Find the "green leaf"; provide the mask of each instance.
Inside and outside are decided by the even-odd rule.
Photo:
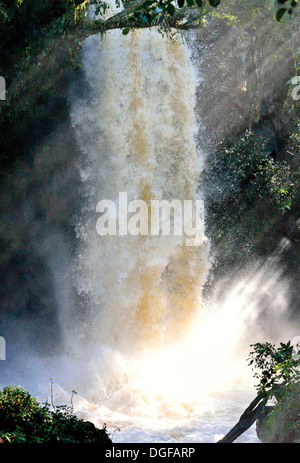
[[[287,10],[286,8],[281,8],[277,11],[276,15],[276,19],[278,22],[282,22],[281,21],[284,15]]]
[[[130,31],[130,29],[131,28],[127,27],[123,29],[122,32],[123,35],[127,35]]]
[[[221,0],[209,0],[210,5],[214,7],[217,7],[220,3]]]
[[[192,0],[187,0],[187,4],[190,8],[191,7],[194,5],[194,1]]]
[[[196,2],[197,6],[201,8],[203,5],[203,0],[196,0]]]
[[[184,0],[178,0],[178,4],[179,8],[182,8],[184,5]]]

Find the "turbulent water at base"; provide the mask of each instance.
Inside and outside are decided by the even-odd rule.
[[[198,181],[203,164],[203,153],[196,146],[197,127],[194,110],[197,81],[188,49],[181,38],[170,39],[153,30],[131,32],[127,37],[119,31],[111,31],[102,38],[98,35],[87,38],[83,46],[83,65],[84,83],[79,92],[71,94],[71,119],[82,154],[80,169],[84,190],[84,200],[77,226],[78,250],[74,273],[82,307],[79,318],[75,313],[66,318],[73,321],[64,330],[69,357],[61,359],[62,366],[55,389],[55,400],[64,403],[70,399],[67,391],[75,388],[78,394],[74,399],[76,414],[101,426],[105,422],[111,432],[118,427],[122,431],[113,433],[114,442],[214,442],[227,432],[256,393],[245,360],[250,341],[258,342],[258,330],[255,338],[251,338],[262,298],[268,298],[271,310],[279,305],[285,309],[286,290],[281,278],[281,273],[268,265],[230,286],[227,294],[205,306],[201,297],[209,266],[209,244],[206,238],[200,246],[186,246],[183,236],[100,236],[96,231],[97,203],[105,198],[118,204],[119,192],[127,192],[129,201],[143,199],[148,205],[152,199],[196,200],[201,197]],[[258,441],[252,427],[243,437],[244,441]],[[279,298],[272,297],[275,288]]]

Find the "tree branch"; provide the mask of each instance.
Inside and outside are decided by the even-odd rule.
[[[220,440],[216,443],[231,443],[235,440],[248,429],[249,429],[259,416],[264,408],[266,404],[268,399],[265,394],[258,394],[258,396],[254,399],[241,416],[237,424]]]
[[[155,17],[152,23],[146,22],[139,18],[133,16],[134,11],[145,3],[145,0],[137,0],[127,4],[125,9],[105,20],[97,19],[85,19],[74,26],[78,33],[83,39],[93,34],[104,33],[107,31],[115,29],[126,29],[124,28],[135,29],[137,28],[142,29],[158,26],[168,29],[172,28],[176,30],[184,30],[197,29],[201,27],[200,20],[201,18],[214,8],[210,6],[208,2],[204,1],[202,7],[185,7],[177,9],[173,16],[162,13]],[[144,12],[141,9],[141,14]]]

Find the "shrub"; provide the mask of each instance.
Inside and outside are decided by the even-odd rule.
[[[293,356],[293,348],[289,341],[287,344],[281,343],[278,348],[268,342],[266,343],[258,343],[252,346],[254,348],[249,357],[249,364],[253,366],[254,370],[254,377],[258,380],[257,387],[258,393],[267,397],[274,405],[266,407],[258,421],[257,428],[260,439],[264,442],[296,442],[300,441],[300,402],[299,398],[300,390],[300,362],[299,355]]]
[[[296,356],[293,355],[294,348],[289,341],[287,344],[281,343],[277,349],[275,345],[268,342],[264,343],[257,343],[251,346],[254,348],[249,357],[249,365],[251,365],[254,371],[254,377],[258,380],[257,387],[259,393],[266,394],[277,402],[281,400],[283,392],[285,393],[285,389],[283,387],[294,385],[300,382],[300,359]]]
[[[105,426],[101,429],[97,429],[91,422],[86,422],[76,417],[73,413],[72,407],[64,406],[59,406],[52,410],[49,403],[40,404],[37,399],[31,396],[25,389],[20,386],[14,387],[5,387],[0,393],[0,438],[2,442],[21,443],[107,443],[111,442]]]
[[[230,270],[233,266],[255,257],[263,257],[273,252],[275,245],[279,240],[289,219],[296,215],[297,205],[299,197],[300,173],[297,166],[287,162],[283,152],[286,146],[293,152],[293,160],[296,156],[298,147],[297,131],[292,133],[285,142],[279,154],[275,154],[273,143],[260,129],[255,129],[251,132],[245,132],[232,144],[221,144],[215,152],[208,156],[202,176],[202,181],[206,212],[206,231],[218,256],[218,267],[226,266]]]

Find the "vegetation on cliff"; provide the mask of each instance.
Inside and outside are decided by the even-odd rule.
[[[232,266],[253,256],[265,256],[272,252],[277,244],[280,236],[288,235],[295,241],[298,235],[291,231],[286,230],[286,224],[295,221],[299,213],[300,166],[298,161],[300,154],[300,134],[298,120],[298,114],[293,114],[288,132],[272,140],[260,125],[239,135],[233,143],[224,142],[219,145],[207,160],[202,179],[205,191],[207,226],[208,233],[221,259],[220,265]],[[278,239],[272,239],[272,235],[277,234]]]
[[[97,429],[91,422],[87,422],[77,418],[74,414],[72,406],[53,406],[48,403],[40,404],[37,399],[33,397],[23,387],[17,386],[15,387],[6,387],[0,391],[0,443],[48,443],[52,444],[59,443],[107,443],[111,442],[105,426],[101,429]]]

